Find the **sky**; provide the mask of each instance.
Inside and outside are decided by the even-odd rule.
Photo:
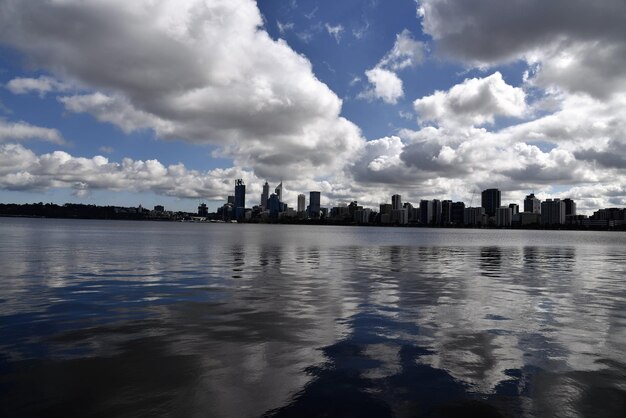
[[[626,2],[622,0],[392,0],[315,1],[311,0],[0,0],[0,203],[64,202],[145,207],[161,204],[169,210],[194,211],[200,201],[215,209],[234,191],[234,180],[241,177],[247,186],[246,206],[258,205],[265,180],[273,189],[282,179],[286,203],[295,207],[298,193],[321,190],[323,206],[356,201],[367,207],[376,207],[398,192],[403,200],[417,204],[422,199],[453,199],[478,206],[482,189],[501,188],[503,204],[520,203],[532,191],[541,199],[573,197],[580,213],[589,214],[600,207],[626,207]]]

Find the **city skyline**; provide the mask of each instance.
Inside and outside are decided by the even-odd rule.
[[[266,180],[275,186],[284,179],[284,200],[295,208],[299,193],[319,189],[323,207],[354,200],[373,209],[396,192],[415,204],[422,199],[446,199],[469,202],[479,191],[498,187],[503,202],[520,202],[532,192],[542,201],[555,197],[575,199],[579,213],[590,214],[599,207],[626,207],[626,77],[623,70],[626,56],[625,2],[617,0],[547,4],[538,0],[524,1],[522,14],[500,1],[480,0],[469,7],[465,1],[401,0],[392,3],[367,0],[271,2],[267,0],[126,2],[87,1],[41,2],[32,7],[18,0],[0,0],[0,115],[0,202],[64,202],[150,207],[160,204],[179,210],[189,210],[202,200],[215,210],[232,192],[232,178],[243,179],[248,195],[257,199]]]

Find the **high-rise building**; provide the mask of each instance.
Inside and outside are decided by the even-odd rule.
[[[508,207],[512,210],[512,215],[515,215],[519,213],[519,205],[514,203],[510,203]]]
[[[464,217],[465,203],[463,202],[454,202],[451,206],[451,222],[455,225],[463,225],[464,223]]]
[[[297,200],[297,211],[298,213],[302,213],[304,212],[306,207],[305,196],[304,194],[299,194]]]
[[[201,203],[198,207],[198,216],[203,217],[207,217],[208,215],[208,208],[206,204],[205,203]]]
[[[485,214],[489,217],[494,217],[496,213],[497,208],[501,207],[501,193],[499,189],[487,189],[482,192],[481,207],[485,208]]]
[[[509,207],[501,207],[496,210],[496,225],[502,227],[506,227],[511,226],[512,222],[513,209]]]
[[[433,206],[432,201],[426,200],[421,200],[420,203],[420,220],[422,224],[427,225],[431,224],[433,220]]]
[[[269,196],[269,185],[267,180],[263,186],[263,190],[261,196],[261,207],[264,211],[268,209],[268,203],[267,203]]]
[[[524,212],[531,213],[541,213],[541,201],[537,198],[535,197],[534,193],[530,193],[524,200]]]
[[[310,218],[314,218],[315,219],[320,217],[321,209],[320,201],[321,199],[321,192],[317,191],[311,191],[310,193],[308,214]]]
[[[278,218],[279,214],[283,211],[283,206],[280,200],[276,194],[271,194],[268,199],[268,206],[269,216],[272,218]]]
[[[441,225],[442,219],[442,203],[439,199],[436,199],[432,200],[432,207],[433,211],[432,222],[436,225]]]
[[[234,202],[235,216],[237,220],[242,219],[245,215],[245,186],[242,179],[237,179],[235,182],[235,189]]]
[[[393,209],[391,204],[385,203],[379,205],[379,212],[381,215],[384,214],[390,214],[392,210]]]
[[[283,200],[283,185],[282,180],[279,185],[275,188],[275,193],[280,201],[282,202]]]
[[[441,222],[442,225],[448,225],[451,223],[452,201],[450,200],[445,200],[441,202],[442,207]]]
[[[467,225],[481,226],[485,224],[486,220],[485,219],[486,215],[484,207],[469,207],[464,209],[464,224]]]
[[[565,203],[559,199],[548,199],[541,203],[541,225],[556,225],[565,223],[565,216],[566,210]]]
[[[565,213],[566,219],[569,215],[570,217],[574,217],[577,215],[576,210],[576,205],[575,201],[570,198],[567,198],[562,200],[565,204]]]
[[[392,196],[392,210],[398,210],[402,209],[401,195],[396,194]]]

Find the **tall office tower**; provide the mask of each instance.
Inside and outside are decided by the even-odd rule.
[[[245,214],[245,186],[242,179],[237,179],[235,182],[235,198],[234,200],[235,216],[238,220],[243,218]]]
[[[566,219],[568,216],[572,217],[576,216],[576,205],[575,201],[570,198],[567,198],[562,200],[565,204],[565,213]]]
[[[229,195],[227,198],[227,203],[233,205],[235,204],[235,196],[233,195]]]
[[[497,208],[501,207],[501,193],[499,189],[487,189],[482,192],[481,207],[485,208],[485,214],[489,217],[495,216]]]
[[[433,219],[433,206],[432,201],[426,200],[421,200],[420,203],[420,220],[422,224],[428,225],[432,223]]]
[[[541,213],[541,201],[535,197],[534,193],[532,193],[527,196],[526,197],[524,201],[524,212],[531,213]]]
[[[282,180],[279,185],[275,188],[275,193],[280,201],[282,202],[283,200],[283,185]]]
[[[515,215],[519,213],[519,205],[514,203],[510,203],[508,207],[512,210],[512,215]]]
[[[261,196],[261,207],[264,211],[268,209],[268,203],[267,203],[269,196],[269,185],[267,180],[263,186],[263,190]]]
[[[304,212],[306,207],[305,204],[305,195],[303,194],[299,194],[297,200],[297,211],[298,213],[302,213]]]
[[[456,225],[463,225],[464,221],[464,217],[465,203],[463,202],[454,202],[453,204],[452,202],[451,215],[451,222]]]
[[[317,191],[311,191],[310,193],[309,204],[309,217],[314,218],[319,218],[320,216],[321,209],[320,200],[321,196],[321,192]]]
[[[397,210],[402,209],[401,195],[396,194],[392,196],[392,210]]]
[[[387,203],[384,203],[379,205],[379,213],[382,214],[390,214],[392,210],[392,205]]]
[[[441,224],[444,225],[449,225],[451,222],[452,216],[452,201],[450,200],[445,200],[441,202],[442,209],[441,216]]]
[[[280,201],[280,200],[276,194],[271,194],[268,199],[268,206],[269,216],[272,218],[278,218],[279,214],[283,211],[283,207],[281,202]]]
[[[433,200],[432,201],[432,211],[433,209],[432,222],[436,225],[441,225],[442,219],[442,204],[440,200],[436,199],[435,199]]]
[[[541,225],[551,225],[564,224],[565,220],[566,206],[564,202],[559,199],[548,199],[541,203]]]

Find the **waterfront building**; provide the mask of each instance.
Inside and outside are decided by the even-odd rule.
[[[482,191],[481,200],[481,205],[485,210],[486,216],[490,217],[494,217],[497,209],[501,206],[501,193],[499,189],[487,189]]]
[[[206,204],[205,203],[201,203],[198,207],[198,216],[203,217],[207,217],[208,215],[208,208]]]
[[[562,200],[558,199],[548,199],[541,203],[541,225],[556,225],[565,223],[565,204]]]
[[[398,210],[402,209],[401,195],[396,194],[392,196],[392,210]]]
[[[306,207],[305,204],[305,195],[303,194],[299,194],[297,200],[297,211],[298,213],[302,213],[304,212]]]
[[[279,214],[283,211],[283,205],[278,196],[278,195],[273,193],[269,196],[268,200],[268,204],[269,216],[272,218],[278,218]]]
[[[531,213],[541,213],[541,201],[537,198],[535,197],[534,193],[530,193],[524,200],[524,212]]]
[[[405,209],[392,209],[390,222],[393,224],[404,225],[408,224],[408,211]]]
[[[432,201],[426,200],[420,200],[420,220],[422,224],[426,225],[430,225],[433,220],[433,206]]]
[[[386,214],[390,214],[392,210],[393,209],[391,204],[385,203],[379,205],[379,212],[381,215]]]
[[[360,209],[356,211],[354,216],[354,221],[359,224],[366,224],[370,223],[371,209],[366,208],[364,209]]]
[[[451,223],[455,225],[460,225],[464,224],[464,217],[465,203],[463,202],[454,202],[451,206]]]
[[[433,200],[432,201],[432,211],[433,209],[432,223],[439,226],[442,222],[442,204],[440,200],[435,199]]]
[[[486,221],[486,215],[484,207],[469,207],[464,209],[464,224],[474,226],[481,226],[485,225]]]
[[[267,210],[268,208],[269,189],[269,185],[267,181],[266,181],[263,186],[263,190],[261,196],[261,207],[263,211]]]
[[[499,227],[508,227],[512,225],[513,208],[504,206],[497,209],[496,214],[496,225]]]
[[[515,215],[519,213],[519,205],[514,203],[510,203],[508,207],[512,210],[512,215]]]
[[[310,194],[308,212],[308,216],[313,219],[318,219],[321,215],[321,207],[320,203],[321,199],[321,192],[317,191],[311,191]]]
[[[229,204],[234,205],[235,203],[235,196],[233,195],[229,195],[227,198],[227,204]]]
[[[242,179],[237,179],[235,182],[234,209],[235,207],[235,218],[238,220],[244,218],[245,214],[245,186]]]
[[[564,198],[563,201],[565,205],[565,214],[566,218],[569,216],[575,217],[577,215],[576,210],[576,205],[575,201],[570,198]]]
[[[452,221],[452,201],[450,200],[443,200],[441,204],[442,204],[441,224],[444,225],[450,225]]]

